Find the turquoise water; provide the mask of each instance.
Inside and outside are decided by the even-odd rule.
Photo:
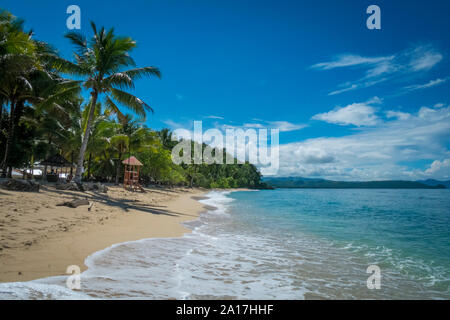
[[[254,232],[279,237],[280,243],[289,239],[310,237],[334,247],[349,258],[358,261],[361,267],[375,264],[380,267],[382,276],[385,273],[389,287],[386,294],[374,293],[388,298],[390,291],[394,297],[450,298],[450,190],[334,189],[279,189],[274,191],[248,192],[237,192],[230,195],[235,201],[231,207],[236,219],[246,225],[252,225]],[[391,292],[396,289],[403,290],[416,290],[413,292]],[[326,256],[320,261],[326,264]]]
[[[85,262],[89,269],[81,274],[81,290],[75,291],[66,288],[66,276],[48,278],[22,283],[0,283],[0,299],[78,299],[82,298],[121,299],[360,299],[450,299],[450,190],[279,189],[274,190],[247,192],[211,191],[202,202],[208,206],[208,210],[197,219],[184,224],[193,231],[179,238],[149,239],[118,244],[89,256]],[[366,282],[371,274],[366,271],[372,265],[378,266],[381,272],[380,289],[369,289]]]

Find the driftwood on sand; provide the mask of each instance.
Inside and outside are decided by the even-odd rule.
[[[73,208],[77,208],[79,206],[85,205],[89,205],[89,201],[86,199],[77,199],[70,201],[66,201],[58,204],[55,206],[65,206]]]

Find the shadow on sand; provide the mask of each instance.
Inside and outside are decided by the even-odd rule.
[[[139,200],[127,199],[122,199],[118,200],[111,198],[106,194],[98,193],[90,191],[83,192],[64,190],[59,190],[49,186],[42,186],[40,187],[48,192],[63,195],[72,196],[76,198],[85,198],[91,201],[101,203],[108,206],[117,207],[127,212],[134,210],[152,214],[174,216],[189,216],[196,217],[193,215],[172,211],[167,209],[167,206],[148,204],[141,204]],[[146,189],[147,193],[155,193],[166,194],[170,192],[174,194],[184,193],[183,191],[170,189],[157,190],[151,189]]]

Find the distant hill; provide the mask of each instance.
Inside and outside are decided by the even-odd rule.
[[[434,180],[438,183],[433,184],[424,182],[414,181],[389,180],[383,181],[335,181],[323,179],[316,179],[297,177],[278,177],[272,178],[266,177],[262,181],[275,188],[378,188],[401,189],[440,189],[449,187],[442,182]]]
[[[425,184],[431,186],[444,185],[446,188],[450,188],[450,181],[441,181],[432,179],[429,179],[425,180],[417,181],[417,182]]]

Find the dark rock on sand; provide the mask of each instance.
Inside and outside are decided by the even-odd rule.
[[[87,191],[97,191],[102,193],[106,193],[108,189],[106,186],[100,183],[95,183],[89,182],[83,184],[83,188]]]
[[[57,183],[55,187],[56,189],[61,190],[65,190],[78,191],[79,189],[79,188],[76,183],[72,182],[68,183]]]
[[[5,189],[15,191],[24,191],[35,192],[39,192],[40,185],[39,184],[32,181],[26,180],[13,179],[9,179],[1,183],[1,186]]]
[[[81,191],[96,191],[104,193],[106,193],[108,189],[106,186],[100,183],[95,183],[89,182],[81,184],[79,183],[72,182],[68,183],[59,183],[56,185],[56,189],[62,190]]]

